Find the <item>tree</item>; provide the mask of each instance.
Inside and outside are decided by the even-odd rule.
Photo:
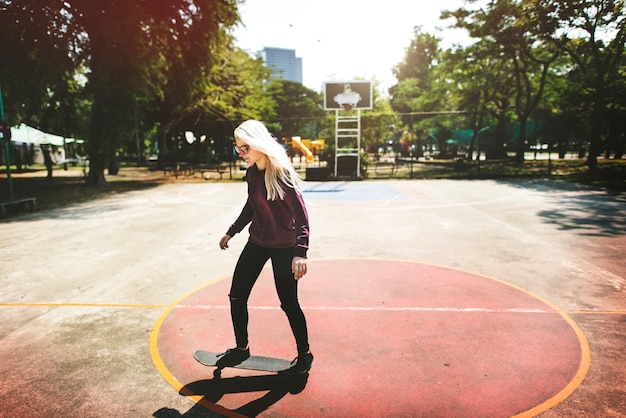
[[[105,184],[104,171],[106,167],[114,168],[119,139],[133,130],[134,122],[132,115],[139,97],[148,98],[149,102],[160,104],[159,119],[165,128],[163,136],[167,135],[167,129],[191,103],[197,100],[204,79],[215,62],[219,49],[223,44],[223,30],[233,25],[237,21],[236,0],[219,1],[215,0],[172,1],[164,0],[141,0],[130,2],[123,0],[100,1],[86,0],[74,0],[65,3],[76,27],[83,31],[86,42],[85,66],[90,69],[88,86],[93,98],[91,129],[89,137],[89,149],[90,169],[88,180],[89,184],[100,185]]]
[[[438,39],[430,34],[423,33],[419,27],[414,29],[414,38],[407,49],[405,59],[392,70],[399,82],[389,89],[390,97],[389,101],[392,109],[401,115],[403,124],[408,128],[407,136],[421,138],[427,137],[427,129],[418,127],[419,119],[415,114],[440,110],[447,104],[444,96],[434,94],[433,85],[434,80],[433,69],[437,65],[440,52]]]
[[[523,162],[526,145],[526,132],[528,120],[541,101],[550,67],[561,52],[560,45],[554,37],[546,40],[546,34],[555,29],[555,25],[549,25],[544,18],[549,12],[542,4],[523,0],[496,0],[487,4],[485,9],[480,8],[470,11],[462,8],[454,12],[445,12],[444,17],[456,17],[456,27],[467,29],[473,38],[492,39],[500,49],[493,57],[510,60],[515,88],[514,105],[520,128],[516,153],[516,161]]]
[[[458,96],[458,107],[467,111],[468,123],[473,132],[467,155],[468,160],[472,158],[474,151],[478,147],[479,135],[487,127],[488,123],[495,120],[496,126],[491,133],[492,143],[488,148],[483,149],[487,158],[506,158],[505,142],[506,138],[505,132],[506,126],[510,121],[510,116],[515,88],[513,72],[509,60],[498,59],[499,48],[492,39],[486,38],[466,47],[458,47],[453,50],[446,51],[441,63],[437,69],[443,73],[449,81],[451,94]]]
[[[550,17],[556,21],[561,32],[569,41],[562,46],[575,63],[586,86],[591,92],[590,98],[592,105],[590,118],[591,134],[587,164],[591,171],[597,169],[597,157],[601,152],[603,132],[607,124],[607,116],[613,112],[607,112],[611,96],[611,91],[623,84],[623,73],[619,73],[623,66],[624,49],[626,40],[626,12],[623,1],[603,0],[574,0],[565,2],[554,0],[532,0],[552,11]]]
[[[404,151],[407,153],[413,139],[409,134],[401,139],[401,127],[397,115],[393,112],[388,98],[379,94],[379,82],[374,79],[373,84],[372,110],[363,110],[361,122],[361,146],[371,153],[378,154],[379,147],[385,149],[386,145],[391,141],[397,148],[404,147]]]
[[[183,131],[192,131],[197,139],[203,136],[208,140],[203,145],[197,140],[193,145],[195,154],[189,161],[201,163],[209,159],[215,163],[232,160],[234,156],[232,152],[232,133],[237,124],[246,119],[256,119],[267,120],[275,115],[275,102],[264,81],[270,76],[270,71],[259,58],[254,59],[246,52],[237,48],[225,48],[220,55],[218,63],[213,66],[203,84],[203,90],[199,91],[196,99],[178,113],[178,117],[171,121],[166,128],[168,135],[162,143],[161,149],[170,149],[177,146],[189,148],[185,142],[181,140]],[[162,151],[161,156],[165,159],[169,158]],[[210,155],[203,154],[206,150]]]
[[[323,119],[326,112],[322,108],[323,98],[321,94],[306,87],[300,83],[286,80],[278,79],[271,82],[268,87],[268,91],[275,104],[273,119],[278,123],[275,127],[280,131],[275,134],[288,137],[297,136],[312,138],[316,137],[320,130],[318,124],[318,120]]]
[[[237,0],[138,0],[130,2],[123,0],[51,0],[43,3],[32,0],[14,2],[5,0],[0,3],[0,33],[3,37],[1,53],[12,58],[0,71],[7,95],[13,120],[42,121],[70,130],[67,122],[75,119],[86,99],[90,104],[89,127],[87,138],[90,167],[88,183],[99,186],[105,183],[104,170],[114,173],[117,168],[117,153],[122,142],[131,138],[137,125],[138,108],[148,111],[153,118],[148,127],[158,123],[164,138],[168,130],[206,91],[208,75],[232,41],[226,31],[238,21]],[[64,115],[59,122],[52,112]]]
[[[42,2],[35,0],[12,1],[0,0],[0,54],[3,58],[0,68],[0,82],[6,98],[4,102],[7,118],[12,124],[23,122],[63,136],[72,136],[77,127],[73,123],[76,119],[76,114],[72,110],[77,106],[75,93],[78,89],[76,77],[77,71],[74,60],[77,34],[73,32],[67,15],[63,14],[60,2]],[[62,120],[51,120],[63,111]]]
[[[389,89],[391,107],[399,113],[409,113],[413,111],[420,111],[433,110],[432,96],[428,94],[432,89],[432,71],[437,62],[439,52],[438,39],[432,35],[422,32],[420,28],[414,28],[414,38],[407,49],[404,61],[399,64],[392,70],[399,83]]]

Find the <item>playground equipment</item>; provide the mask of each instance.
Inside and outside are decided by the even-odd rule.
[[[296,136],[291,138],[292,147],[296,147],[295,148],[300,150],[306,157],[306,161],[309,163],[314,162],[314,155],[310,148],[309,149],[311,142],[310,140],[302,140],[301,137]],[[307,141],[309,146],[305,145],[304,141]]]

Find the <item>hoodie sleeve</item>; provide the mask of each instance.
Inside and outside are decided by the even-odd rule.
[[[285,199],[290,207],[294,216],[294,224],[296,239],[294,250],[294,255],[297,256],[306,258],[309,247],[309,240],[310,230],[307,210],[304,201],[303,196],[292,189],[288,189]]]
[[[232,237],[236,234],[242,231],[246,225],[252,221],[253,212],[252,208],[248,199],[236,221],[230,226],[226,234]]]

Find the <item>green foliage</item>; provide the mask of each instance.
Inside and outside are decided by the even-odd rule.
[[[268,87],[268,92],[275,104],[273,117],[269,121],[274,120],[273,127],[276,135],[281,137],[284,136],[290,137],[297,136],[314,139],[318,138],[322,126],[318,123],[325,117],[326,113],[322,107],[323,99],[322,95],[298,83],[280,79],[271,81]]]
[[[415,29],[415,36],[407,50],[405,60],[394,68],[394,73],[399,83],[390,89],[391,98],[390,102],[393,109],[400,113],[404,113],[433,110],[438,104],[436,99],[431,96],[433,84],[433,69],[436,65],[439,53],[438,40],[431,35],[422,33],[419,29]]]
[[[546,23],[545,17],[547,11],[538,3],[510,0],[499,0],[488,4],[486,8],[482,8],[461,14],[457,13],[457,26],[468,30],[474,36],[486,41],[491,51],[491,56],[510,64],[509,69],[514,87],[512,101],[520,127],[520,133],[516,147],[516,157],[519,163],[523,161],[526,142],[526,124],[542,99],[549,69],[561,52],[558,44],[550,40],[541,30],[554,27]]]
[[[46,124],[45,128],[59,126],[66,131],[79,129],[67,123],[84,114],[89,116],[87,137],[90,163],[89,183],[104,184],[104,169],[116,170],[116,156],[121,144],[135,140],[143,132],[148,132],[156,125],[161,127],[160,136],[166,149],[165,135],[198,108],[210,85],[209,75],[217,63],[223,62],[222,52],[228,51],[232,41],[226,31],[238,21],[237,0],[152,0],[95,2],[90,0],[75,0],[64,2],[49,2],[43,6],[38,2],[27,0],[23,2],[2,2],[1,25],[3,38],[11,40],[2,52],[13,57],[12,66],[2,66],[2,80],[17,80],[7,84],[7,101],[12,107],[14,120],[32,121],[34,125]],[[85,83],[78,75],[84,67]],[[90,108],[83,112],[85,104]]]
[[[590,168],[601,150],[620,159],[624,149],[624,94],[626,83],[624,75],[624,44],[626,37],[624,2],[610,2],[599,0],[580,0],[569,2],[554,0],[497,0],[488,3],[466,2],[464,7],[442,13],[442,19],[452,18],[455,28],[465,29],[475,42],[469,45],[457,46],[447,51],[439,51],[436,38],[416,30],[404,61],[394,69],[399,82],[390,89],[392,107],[401,116],[402,124],[419,138],[428,138],[435,131],[440,151],[445,152],[445,144],[441,143],[447,129],[473,129],[474,135],[466,152],[468,158],[473,157],[481,131],[485,129],[490,139],[485,151],[488,158],[504,158],[514,144],[518,162],[522,162],[528,146],[538,141],[556,146],[562,156],[565,150],[579,149],[581,154],[589,147]],[[457,116],[442,116],[444,111],[464,110]],[[526,131],[533,126],[544,126],[541,130]]]
[[[116,171],[119,156],[157,153],[162,161],[184,160],[199,163],[232,160],[232,130],[240,121],[251,118],[263,119],[277,135],[325,138],[330,146],[334,141],[334,113],[321,110],[322,96],[296,83],[270,79],[270,72],[261,61],[234,47],[230,29],[238,20],[237,0],[122,0],[16,1],[0,0],[0,53],[4,58],[0,74],[7,120],[12,124],[25,122],[50,132],[89,140],[90,184],[103,184],[105,169]],[[472,130],[473,136],[465,154],[471,160],[478,148],[490,159],[504,159],[517,140],[516,154],[522,158],[529,144],[548,143],[562,155],[573,149],[588,157],[589,167],[596,167],[598,155],[622,157],[626,143],[626,59],[624,55],[626,20],[623,1],[589,0],[496,0],[485,3],[467,0],[462,8],[442,13],[474,40],[471,44],[441,50],[439,39],[417,28],[408,43],[405,59],[392,70],[399,81],[384,99],[374,90],[374,109],[362,112],[361,146],[374,153],[389,143],[403,153],[413,144],[418,150],[434,146],[445,156],[448,142],[456,129]],[[183,140],[186,130],[205,140],[188,144]],[[525,126],[544,127],[524,133]]]
[[[381,98],[378,92],[378,84],[375,80],[373,87],[373,109],[369,110],[363,111],[361,125],[361,148],[368,152],[377,154],[380,148],[385,148],[389,143],[394,144],[398,144],[400,140],[400,122],[397,115],[393,111],[390,103],[387,98]],[[366,171],[367,162],[362,159],[362,166]]]
[[[75,34],[69,24],[69,18],[62,11],[58,4],[43,3],[36,0],[0,1],[0,54],[3,58],[0,68],[0,80],[5,98],[4,103],[6,119],[12,124],[26,122],[36,126],[47,123],[42,113],[52,113],[66,106],[77,106],[72,100],[76,69],[72,58],[81,43],[72,44]],[[50,130],[61,135],[71,136],[74,130],[65,123],[52,124]]]
[[[626,35],[626,9],[623,1],[589,0],[578,0],[569,2],[545,1],[553,8],[553,19],[558,21],[562,27],[569,28],[577,37],[571,38],[564,35],[563,49],[569,56],[575,65],[573,72],[576,80],[580,83],[581,91],[586,96],[584,102],[589,105],[590,142],[587,163],[591,169],[597,169],[597,157],[600,153],[604,143],[615,150],[617,155],[622,156],[624,148],[624,110],[623,101],[612,93],[624,91],[625,79],[623,75]]]

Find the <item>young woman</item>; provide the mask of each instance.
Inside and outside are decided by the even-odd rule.
[[[236,265],[229,294],[232,320],[237,348],[226,350],[217,365],[230,366],[238,364],[251,356],[248,344],[248,315],[247,302],[254,284],[267,261],[271,260],[276,288],[282,309],[286,314],[295,339],[298,353],[293,366],[280,373],[289,374],[302,374],[310,370],[313,359],[309,346],[307,324],[298,300],[298,282],[307,272],[307,254],[309,239],[308,215],[301,192],[300,179],[293,167],[283,147],[278,143],[261,122],[254,120],[247,120],[234,130],[235,149],[248,165],[246,176],[248,187],[248,199],[240,215],[220,240],[219,245],[222,250],[228,249],[228,241],[250,223],[249,238]]]

